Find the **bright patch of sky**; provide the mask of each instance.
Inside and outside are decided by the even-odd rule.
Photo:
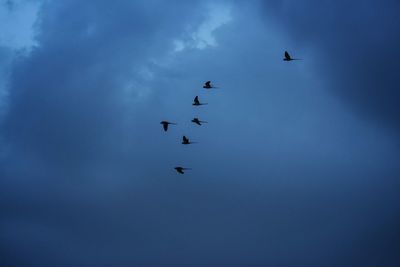
[[[25,48],[29,50],[32,46],[36,45],[34,38],[34,31],[33,26],[36,20],[40,5],[37,1],[11,0],[10,0],[0,2],[0,46],[7,47],[13,49],[21,49]]]
[[[15,52],[19,52],[28,53],[36,45],[34,25],[37,19],[40,4],[38,1],[20,0],[0,0],[0,49],[4,49],[0,57],[0,120],[6,111],[6,101],[8,92],[7,89],[7,78],[10,71],[11,63]]]
[[[231,13],[231,9],[229,5],[223,4],[211,4],[206,9],[208,14],[206,20],[201,24],[199,26],[196,31],[190,34],[189,38],[185,40],[177,39],[174,43],[175,48],[175,52],[181,51],[188,47],[191,48],[204,49],[210,47],[214,47],[218,45],[217,41],[215,37],[215,31],[232,20]]]

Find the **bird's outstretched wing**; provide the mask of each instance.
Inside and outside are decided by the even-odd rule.
[[[199,104],[198,96],[197,95],[194,99],[194,103]]]
[[[183,136],[183,142],[188,142],[189,141],[187,137],[185,136]]]
[[[211,81],[206,81],[205,84],[205,86],[210,87],[211,85],[210,86]]]
[[[288,52],[286,50],[285,52],[285,59],[290,60],[291,58]]]
[[[168,129],[168,123],[163,123],[163,127],[164,131],[167,131]]]

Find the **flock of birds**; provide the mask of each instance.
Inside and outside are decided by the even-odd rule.
[[[164,131],[167,132],[169,127],[169,125],[177,125],[177,123],[175,123],[167,121],[161,121],[160,124],[162,124]],[[209,103],[201,103],[198,96],[195,96],[192,105],[195,106],[207,105]],[[181,167],[183,166],[178,166],[173,168],[179,173],[184,174],[186,170],[191,170],[191,168]],[[296,58],[292,58],[287,51],[285,51],[283,61],[301,60]],[[197,143],[191,141],[184,135],[182,138],[182,143],[183,145],[187,145]],[[219,88],[212,85],[211,86],[211,81],[208,81],[204,83],[203,87],[204,89],[208,89]],[[190,121],[200,126],[204,123],[208,123],[205,121],[203,121],[196,117]]]

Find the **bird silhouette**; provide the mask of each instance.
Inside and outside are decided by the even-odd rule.
[[[201,126],[202,124],[200,123],[208,123],[205,121],[201,121],[197,118],[194,118],[190,121],[196,124]]]
[[[163,125],[164,132],[165,131],[169,130],[168,129],[168,125],[170,124],[172,125],[176,125],[178,124],[166,121],[162,121],[159,123]]]
[[[198,142],[190,142],[190,140],[185,136],[183,136],[182,139],[182,144],[186,145],[190,144],[194,144]]]
[[[209,103],[200,103],[199,98],[198,100],[198,96],[196,96],[193,101],[192,105],[197,106],[203,105],[207,105]]]
[[[184,170],[191,170],[191,168],[186,168],[178,166],[178,167],[173,168],[179,173],[182,174],[184,174]]]
[[[287,61],[298,60],[302,60],[300,59],[296,59],[291,57],[287,51],[285,51],[284,55],[284,59],[282,60]]]
[[[211,81],[206,81],[204,85],[203,84],[203,88],[208,89],[214,88],[218,88],[220,87],[216,87],[212,85],[211,86]]]

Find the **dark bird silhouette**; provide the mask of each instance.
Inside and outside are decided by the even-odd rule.
[[[203,125],[200,123],[208,123],[205,121],[201,121],[197,118],[194,118],[190,121],[192,122],[199,125]]]
[[[206,81],[204,85],[203,84],[203,88],[208,89],[214,88],[218,88],[220,87],[216,87],[212,85],[211,86],[211,81]]]
[[[168,125],[170,124],[172,125],[176,125],[178,124],[166,121],[162,121],[159,123],[163,125],[164,132],[165,131],[169,130],[168,129]]]
[[[284,58],[283,60],[285,61],[300,60],[302,59],[296,59],[291,57],[287,51],[285,51]]]
[[[191,170],[191,168],[177,167],[174,168],[178,173],[183,174],[184,174],[184,170]]]
[[[190,142],[190,140],[185,136],[183,136],[182,139],[182,144],[186,145],[191,144],[197,143],[195,142]]]
[[[193,101],[192,105],[197,106],[203,105],[207,105],[209,103],[200,103],[198,97],[199,96],[196,96]]]

